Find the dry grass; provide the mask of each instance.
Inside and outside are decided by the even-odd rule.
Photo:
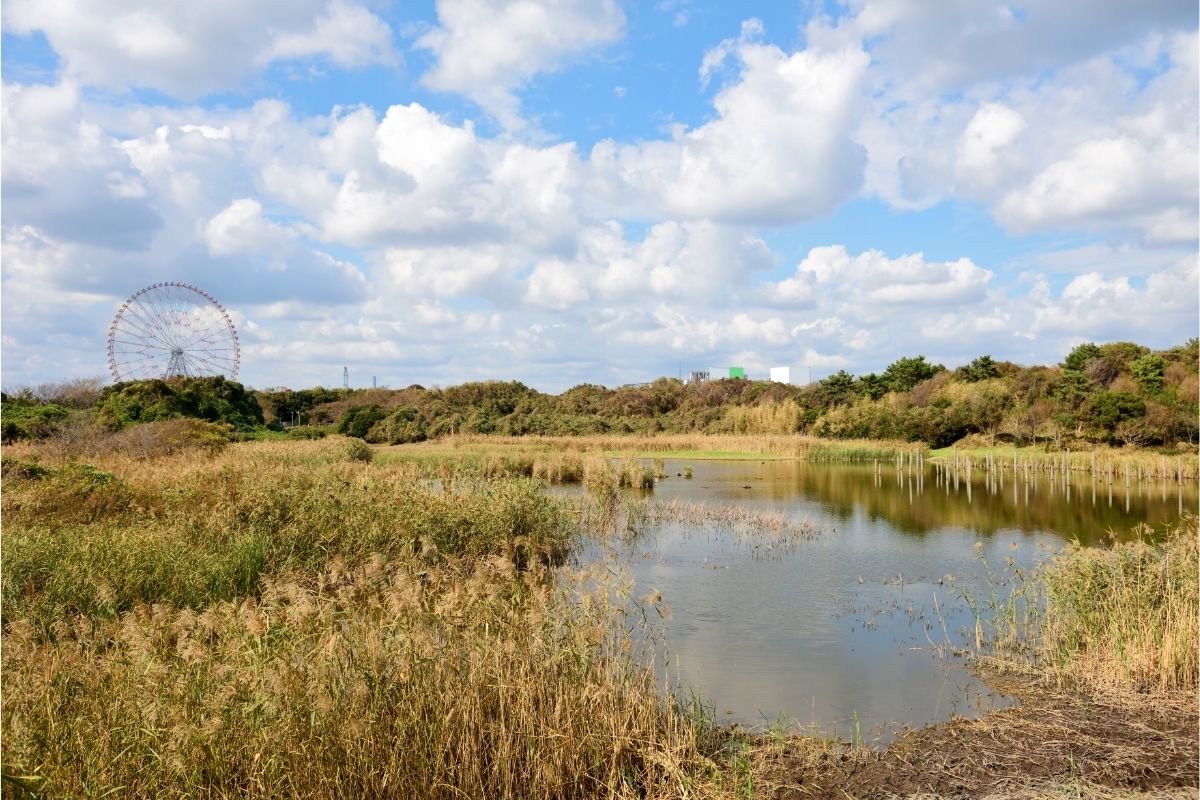
[[[750,737],[746,758],[755,765],[752,773],[759,796],[793,800],[843,800],[847,797],[930,798],[1062,798],[1195,797],[1200,781],[1196,757],[1197,711],[1195,694],[1149,704],[1077,692],[1051,692],[1028,682],[1009,682],[1001,688],[1020,697],[1021,705],[972,720],[961,719],[904,733],[883,750],[832,746],[820,740],[763,736]]]
[[[659,695],[651,669],[638,665],[638,646],[607,592],[576,598],[552,589],[537,571],[521,572],[499,555],[466,570],[453,564],[432,568],[375,559],[350,572],[336,559],[320,573],[268,580],[259,597],[217,602],[198,611],[161,604],[142,606],[116,620],[61,619],[50,642],[22,619],[11,624],[4,647],[4,756],[7,772],[49,796],[198,797],[441,797],[452,798],[677,797],[703,791],[704,766],[693,721]]]
[[[187,453],[145,461],[107,455],[96,465],[6,458],[4,511],[3,757],[6,795],[30,789],[45,796],[202,797],[682,797],[720,793],[715,766],[698,749],[705,723],[660,692],[628,599],[606,586],[581,595],[556,587],[550,567],[574,530],[567,505],[546,495],[541,482],[514,477],[488,481],[447,470],[437,486],[412,466],[358,461],[337,438],[329,441],[234,445],[221,454]]]
[[[1134,540],[1103,548],[1069,545],[1029,576],[1018,570],[998,576],[994,584],[1008,589],[996,592],[990,601],[967,600],[977,612],[975,658],[989,668],[1028,674],[1055,685],[1071,684],[1116,698],[1131,693],[1149,702],[1181,692],[1194,693],[1200,684],[1200,557],[1198,550],[1196,516],[1187,515],[1159,541]],[[1135,532],[1148,539],[1153,532],[1146,525]]]
[[[1200,675],[1197,652],[1200,641],[1200,586],[1196,516],[1187,516],[1160,543],[1130,542],[1103,549],[1072,547],[1060,554],[1037,576],[1046,594],[1046,610],[1040,633],[1039,658],[1045,669],[1077,679],[1098,688],[1161,692],[1196,689]]]
[[[589,500],[555,500],[538,481],[503,470],[493,477],[443,460],[436,465],[354,461],[341,439],[313,442],[251,443],[138,458],[114,450],[77,465],[56,451],[5,448],[3,512],[2,748],[6,797],[30,791],[49,797],[433,797],[437,798],[828,797],[911,794],[1050,796],[1195,787],[1196,524],[1190,519],[1163,544],[1067,551],[1038,579],[1050,586],[1040,663],[1112,691],[1118,686],[1163,690],[1118,704],[1066,699],[916,733],[879,755],[801,737],[751,737],[713,727],[710,718],[660,692],[639,609],[601,568],[589,580],[557,581],[553,566],[581,527],[632,515],[785,542],[813,534],[810,525],[768,512],[656,500],[621,491],[621,474],[646,475],[644,464],[546,447],[528,475],[580,474]]]
[[[337,555],[353,567],[378,554],[388,559],[504,556],[522,567],[561,559],[568,547],[574,528],[566,507],[546,495],[539,481],[517,478],[491,481],[459,480],[435,487],[406,465],[381,466],[355,460],[344,451],[344,441],[334,437],[318,442],[242,444],[212,458],[186,455],[150,461],[109,459],[94,465],[45,463],[42,477],[15,477],[12,458],[7,461],[3,513],[3,620],[31,617],[44,627],[68,613],[120,614],[140,603],[167,603],[195,608],[257,592],[262,578],[318,569]]]
[[[662,501],[651,499],[644,503],[641,513],[644,519],[651,521],[680,523],[695,528],[717,528],[740,537],[748,537],[774,544],[789,546],[799,541],[819,535],[818,527],[806,520],[799,520],[778,512],[764,511],[742,506],[715,505],[677,500]]]
[[[834,440],[791,434],[662,434],[658,435],[605,435],[570,437],[531,436],[513,437],[462,435],[442,439],[436,442],[393,448],[396,452],[441,454],[520,453],[530,456],[539,453],[563,452],[617,455],[647,454],[669,456],[676,454],[697,458],[714,458],[758,455],[819,461],[889,459],[899,454],[925,450],[924,444],[878,440]]]
[[[964,470],[969,459],[975,470],[999,470],[1019,472],[1080,473],[1093,474],[1103,482],[1122,483],[1146,480],[1174,483],[1195,483],[1200,472],[1200,457],[1193,447],[1182,453],[1166,453],[1132,447],[1118,448],[1099,446],[1076,451],[1067,450],[1049,452],[1037,447],[987,446],[967,439],[954,446],[930,452],[931,460],[949,467],[955,465]]]

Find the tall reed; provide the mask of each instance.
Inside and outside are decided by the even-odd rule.
[[[1196,516],[1187,515],[1158,542],[1147,541],[1153,532],[1143,525],[1137,532],[1141,538],[1104,548],[1069,545],[1028,576],[1019,570],[996,577],[991,600],[967,600],[977,612],[976,646],[982,658],[998,666],[1032,670],[1054,680],[1072,682],[1103,690],[1151,692],[1196,691],[1200,682],[1200,573]]]
[[[1200,640],[1200,580],[1198,576],[1197,517],[1188,515],[1161,543],[1127,542],[1105,549],[1072,547],[1057,556],[1038,576],[1046,591],[1046,611],[1041,633],[1041,658],[1049,668],[1100,686],[1110,685],[1141,690],[1196,690],[1198,681],[1198,644]]]
[[[5,772],[47,797],[227,797],[623,798],[696,796],[705,794],[705,765],[694,720],[660,695],[621,605],[608,591],[574,597],[498,555],[471,568],[453,564],[431,568],[377,558],[349,571],[336,558],[317,575],[268,579],[259,597],[227,600],[196,610],[165,604],[143,605],[115,620],[62,619],[56,640],[45,641],[25,619],[12,622],[4,642],[3,741]]]

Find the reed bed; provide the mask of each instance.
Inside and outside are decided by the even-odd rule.
[[[698,528],[714,528],[729,532],[741,537],[750,537],[784,545],[788,545],[817,536],[821,531],[809,520],[799,520],[778,512],[766,511],[740,506],[725,506],[683,501],[675,499],[664,501],[652,498],[645,501],[640,513],[643,519],[655,522],[668,522],[679,523]]]
[[[99,454],[97,464],[79,464],[26,450],[5,454],[3,521],[3,771],[5,796],[84,797],[300,797],[591,798],[721,796],[721,769],[701,752],[709,722],[659,689],[639,607],[598,576],[590,593],[556,584],[553,570],[579,526],[570,504],[547,495],[543,481],[521,477],[492,478],[443,466],[435,481],[420,467],[360,460],[339,438],[316,442],[244,443],[219,452],[175,454],[146,460]]]
[[[1148,525],[1136,532],[1141,538],[1104,548],[1068,546],[1029,576],[1017,571],[994,582],[1010,587],[981,606],[975,645],[984,664],[1029,672],[1053,682],[1078,684],[1106,694],[1135,693],[1196,693],[1200,676],[1200,556],[1196,517],[1188,514],[1159,541],[1150,543]]]
[[[712,764],[700,753],[696,721],[657,691],[653,671],[642,660],[623,605],[604,591],[582,596],[553,588],[537,570],[521,571],[501,555],[471,564],[451,563],[435,567],[375,558],[352,570],[335,558],[319,573],[268,579],[258,597],[216,602],[199,610],[164,604],[142,605],[116,619],[61,618],[54,641],[47,641],[23,618],[8,625],[3,659],[5,795],[22,788],[53,797],[263,797],[598,798],[703,796],[716,792]]]
[[[1109,448],[1099,448],[1076,452],[1069,451],[1047,452],[1033,448],[964,448],[952,447],[930,453],[930,461],[943,470],[964,473],[977,471],[989,473],[1004,472],[1016,475],[1027,475],[1034,473],[1066,475],[1080,473],[1092,475],[1096,480],[1109,484],[1118,483],[1128,484],[1134,481],[1155,481],[1176,484],[1195,484],[1200,476],[1200,456],[1193,449],[1185,454]]]
[[[1161,543],[1127,542],[1102,550],[1072,546],[1061,554],[1038,575],[1046,591],[1046,610],[1041,632],[1040,657],[1055,673],[1061,672],[1101,687],[1131,688],[1140,691],[1196,690],[1199,679],[1198,648],[1200,641],[1200,587],[1196,516],[1187,516]]]
[[[533,436],[509,437],[474,435],[460,435],[446,438],[431,445],[409,446],[409,451],[417,454],[423,449],[464,454],[483,452],[519,452],[529,454],[563,452],[590,454],[667,456],[684,455],[690,458],[719,458],[765,456],[823,461],[851,461],[894,458],[897,454],[926,450],[925,444],[879,440],[835,440],[792,434],[662,434],[658,435],[601,435],[570,437]]]
[[[193,608],[254,593],[264,577],[318,569],[335,555],[353,566],[377,555],[390,559],[418,556],[431,564],[440,558],[504,556],[522,567],[562,559],[575,529],[567,507],[545,494],[541,482],[517,477],[491,481],[456,479],[435,486],[404,465],[381,466],[349,459],[340,442],[333,438],[316,443],[238,444],[219,456],[105,464],[112,472],[90,464],[47,464],[6,458],[3,515],[3,620],[35,618],[45,627],[66,613],[118,615],[141,603],[164,603]]]

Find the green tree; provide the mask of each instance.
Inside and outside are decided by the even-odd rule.
[[[1162,356],[1152,353],[1140,357],[1131,362],[1130,368],[1132,375],[1144,393],[1151,396],[1156,396],[1162,393],[1164,385],[1165,362]]]
[[[852,399],[854,392],[854,377],[844,369],[839,371],[819,381],[820,396],[825,405],[839,405],[847,403]]]
[[[973,383],[998,377],[1000,373],[996,363],[990,355],[981,355],[968,364],[960,368],[959,373],[963,380],[969,383]]]
[[[1081,344],[1072,349],[1062,363],[1062,365],[1065,369],[1077,371],[1082,373],[1088,362],[1103,355],[1100,347],[1091,342]]]
[[[869,373],[858,378],[856,387],[858,392],[862,395],[872,400],[877,400],[884,396],[888,391],[887,384],[883,377],[874,373]]]
[[[1125,392],[1099,391],[1091,398],[1086,410],[1088,422],[1101,435],[1108,439],[1112,439],[1119,424],[1127,420],[1142,419],[1146,413],[1146,405],[1143,399],[1134,394]]]
[[[925,360],[925,356],[921,355],[916,357],[902,358],[889,365],[882,375],[882,379],[890,391],[905,392],[946,369],[941,364],[931,364]]]

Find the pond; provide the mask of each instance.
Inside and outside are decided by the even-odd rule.
[[[1089,476],[989,476],[981,472],[955,480],[933,469],[817,464],[795,461],[669,461],[653,494],[658,500],[741,506],[812,522],[819,532],[791,547],[777,547],[767,540],[671,522],[647,525],[619,543],[591,544],[579,555],[580,562],[614,562],[634,583],[634,597],[658,590],[670,611],[661,622],[665,653],[664,679],[711,702],[719,720],[758,727],[781,723],[790,729],[883,743],[904,726],[920,726],[956,716],[976,716],[1013,703],[969,671],[950,651],[972,639],[976,620],[970,606],[1009,589],[1002,583],[1014,567],[1028,569],[1074,539],[1089,545],[1131,536],[1139,522],[1160,526],[1177,520],[1182,509],[1196,509],[1195,485],[1092,480]],[[683,479],[684,466],[692,466],[694,478]]]

